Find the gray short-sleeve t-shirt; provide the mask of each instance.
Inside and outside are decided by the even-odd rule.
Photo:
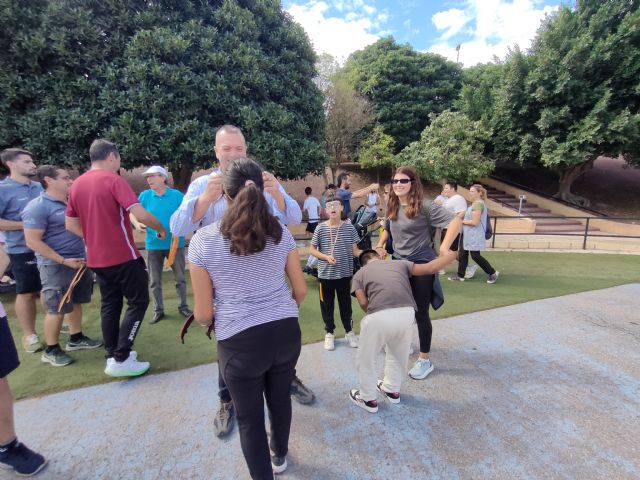
[[[413,262],[403,260],[395,261],[376,260],[369,263],[359,270],[353,278],[351,289],[353,295],[358,288],[364,291],[369,303],[367,313],[371,314],[385,309],[407,307],[416,308],[409,280],[412,273]]]
[[[413,262],[420,261],[432,261],[436,256],[433,247],[431,228],[446,228],[455,217],[454,213],[444,207],[432,202],[428,207],[430,213],[423,212],[412,218],[407,217],[403,206],[399,207],[397,218],[393,220],[386,220],[385,229],[389,231],[393,238],[394,258],[405,259]]]

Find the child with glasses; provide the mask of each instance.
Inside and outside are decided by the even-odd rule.
[[[341,320],[346,333],[346,339],[352,348],[358,348],[357,338],[353,330],[350,291],[351,279],[353,275],[353,257],[357,257],[361,252],[357,246],[359,239],[355,228],[350,222],[342,220],[343,204],[335,195],[327,196],[326,209],[329,219],[319,224],[312,237],[310,254],[318,259],[318,273],[320,306],[326,332],[324,346],[325,350],[334,350],[335,346],[334,300],[337,295]]]

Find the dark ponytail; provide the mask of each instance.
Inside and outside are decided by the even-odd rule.
[[[225,194],[231,201],[221,221],[220,230],[223,236],[231,242],[231,253],[238,255],[249,255],[263,251],[267,241],[267,237],[271,237],[276,244],[280,242],[282,235],[282,227],[279,221],[270,213],[268,204],[264,196],[263,189],[262,169],[258,163],[250,159],[244,158],[234,161],[225,172],[224,186]]]

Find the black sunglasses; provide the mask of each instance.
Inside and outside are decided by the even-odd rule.
[[[404,179],[392,179],[391,182],[393,184],[406,184],[414,181],[410,179],[406,179],[402,178]]]

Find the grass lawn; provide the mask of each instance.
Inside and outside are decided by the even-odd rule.
[[[445,276],[440,276],[446,295],[446,304],[431,316],[436,319],[534,300],[640,281],[640,256],[561,253],[492,252],[485,255],[502,274],[495,285],[485,284],[486,277],[481,270],[473,280],[462,283],[448,282]],[[166,318],[154,325],[147,324],[152,314],[151,307],[134,345],[141,359],[151,362],[151,374],[177,370],[217,360],[216,343],[205,336],[203,327],[193,324],[183,346],[178,339],[178,333],[184,319],[178,314],[176,295],[170,272],[165,274],[164,285]],[[104,350],[70,352],[76,362],[66,367],[56,368],[41,362],[39,354],[23,354],[20,339],[21,334],[14,312],[12,295],[0,295],[9,316],[9,322],[20,353],[21,367],[8,377],[16,400],[115,380],[104,375]],[[321,341],[324,336],[323,323],[320,317],[316,278],[308,277],[309,293],[300,310],[303,344]],[[97,286],[93,302],[85,308],[83,331],[92,338],[101,338],[99,315],[99,295]],[[356,332],[363,314],[354,299],[353,307]],[[42,339],[42,312],[38,313],[37,329]],[[344,336],[340,324],[336,306],[337,336]],[[61,335],[61,344],[67,343],[67,335]],[[437,326],[434,340],[437,344]]]

